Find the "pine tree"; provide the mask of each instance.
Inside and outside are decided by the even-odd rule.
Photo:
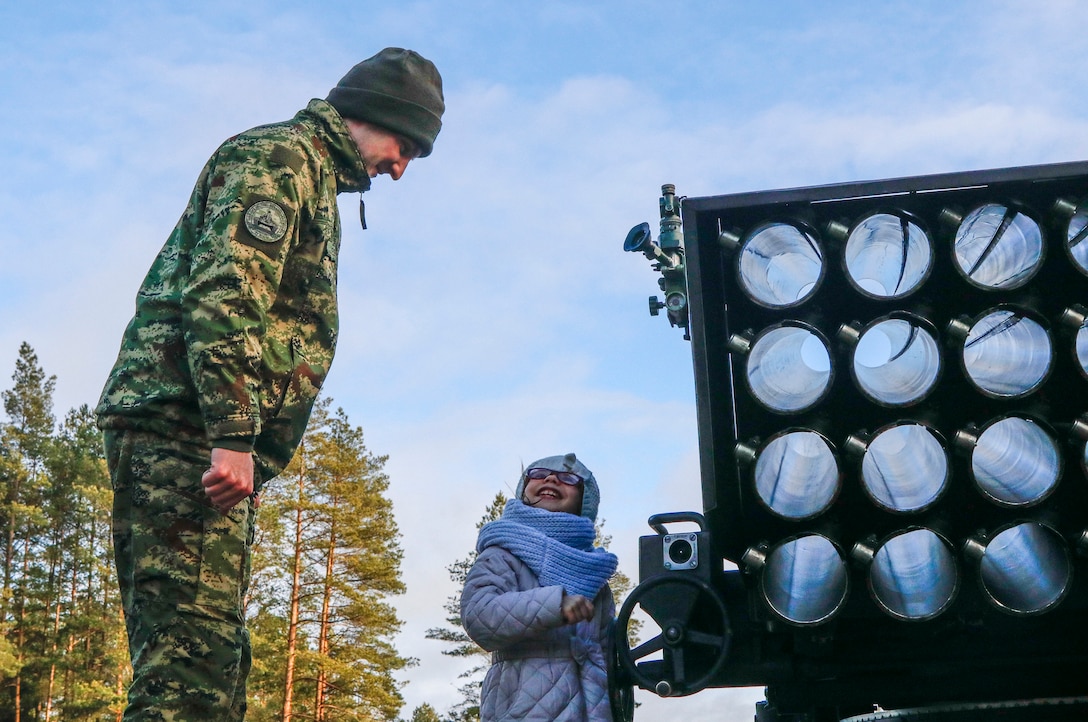
[[[446,619],[448,626],[427,629],[425,638],[443,642],[450,646],[441,652],[447,656],[468,658],[475,662],[473,666],[459,675],[459,679],[465,680],[459,690],[462,699],[448,711],[452,722],[471,722],[479,719],[479,701],[483,676],[490,663],[490,653],[476,644],[465,632],[461,620],[461,592],[468,574],[476,560],[477,552],[473,549],[467,556],[446,567],[457,591],[448,597],[444,607],[448,615]],[[499,491],[475,526],[478,530],[486,524],[499,518],[508,500],[504,493]]]
[[[44,558],[47,521],[42,509],[48,486],[44,465],[54,430],[55,420],[52,410],[56,376],[46,376],[33,349],[25,341],[20,347],[13,376],[14,386],[0,394],[8,421],[0,430],[0,455],[7,457],[0,471],[4,475],[5,489],[2,518],[4,537],[3,587],[0,594],[0,626],[4,627],[15,658],[10,704],[5,706],[13,711],[14,722],[21,722],[22,715],[31,708],[37,693],[32,682],[35,667],[40,664],[40,640],[45,628],[48,564]]]
[[[414,708],[410,722],[443,722],[433,707],[428,703],[424,703]]]
[[[58,708],[63,719],[92,718],[123,705],[117,686],[127,680],[128,662],[124,627],[112,556],[112,535],[109,521],[112,493],[103,453],[102,438],[91,409],[85,405],[68,413],[46,462],[51,482],[45,510],[51,531],[48,555],[52,571],[48,635],[42,661],[49,661],[43,693],[44,719],[51,719]]]
[[[112,538],[109,521],[111,492],[103,455],[101,434],[87,405],[70,412],[58,431],[51,407],[56,378],[44,373],[32,348],[25,343],[20,346],[12,388],[1,394],[7,421],[0,425],[0,484],[3,490],[0,518],[4,541],[3,595],[0,599],[0,680],[5,681],[0,696],[0,720],[43,719],[92,720],[119,711],[128,669],[124,630],[112,559]]]
[[[365,447],[362,428],[352,426],[342,408],[329,415],[330,400],[322,400],[316,407],[303,442],[288,468],[262,492],[261,519],[274,518],[255,546],[254,579],[249,608],[258,607],[252,617],[255,658],[251,700],[254,720],[395,720],[404,702],[393,674],[413,662],[399,655],[390,640],[402,624],[387,597],[404,592],[400,572],[402,553],[387,491],[389,480],[382,470],[387,458],[373,455]],[[271,709],[278,704],[278,716],[272,716]]]

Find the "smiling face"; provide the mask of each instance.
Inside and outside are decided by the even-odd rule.
[[[581,514],[583,486],[579,484],[574,486],[561,482],[553,473],[541,479],[527,478],[524,485],[523,500],[525,504],[550,511],[564,512],[576,515]]]
[[[358,147],[371,178],[381,174],[389,175],[395,182],[402,176],[409,162],[419,156],[419,148],[409,139],[372,124],[352,119],[345,119],[350,135]]]

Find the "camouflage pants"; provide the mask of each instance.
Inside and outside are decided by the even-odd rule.
[[[250,647],[242,607],[249,580],[255,511],[251,498],[224,514],[217,512],[206,498],[200,480],[209,465],[210,448],[141,431],[106,431],[106,450],[114,491],[113,524],[115,554],[133,669],[124,722],[208,722],[244,720],[246,705],[246,680],[250,667]]]

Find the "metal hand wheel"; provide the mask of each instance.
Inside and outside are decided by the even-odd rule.
[[[704,689],[720,670],[728,655],[731,632],[725,603],[709,584],[701,578],[683,573],[674,573],[654,577],[640,584],[626,599],[617,615],[616,652],[621,667],[633,682],[662,696],[686,696]],[[626,636],[627,628],[636,605],[660,627],[660,633],[632,649]],[[651,660],[645,659],[659,652],[662,658]]]
[[[633,685],[624,668],[620,666],[618,655],[618,649],[621,642],[619,636],[626,636],[626,628],[621,629],[618,625],[613,625],[613,637],[611,666],[608,677],[608,690],[613,722],[633,722],[634,716],[634,698]]]

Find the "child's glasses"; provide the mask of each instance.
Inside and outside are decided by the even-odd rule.
[[[528,479],[541,480],[553,475],[561,482],[568,485],[576,486],[582,483],[583,479],[576,474],[569,472],[551,470],[544,468],[537,467],[526,470],[526,476]]]

